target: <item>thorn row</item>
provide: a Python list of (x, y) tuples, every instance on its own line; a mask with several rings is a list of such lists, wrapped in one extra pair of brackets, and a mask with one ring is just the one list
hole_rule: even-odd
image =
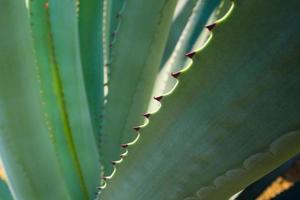
[[(120, 155), (121, 160), (119, 161), (112, 161), (112, 164), (114, 168), (114, 172), (116, 169), (116, 164), (120, 163), (126, 155), (127, 155), (128, 151), (127, 149), (129, 145), (133, 145), (130, 143), (124, 143), (126, 144), (121, 144), (121, 147), (127, 150), (126, 151), (126, 152)], [(205, 26), (208, 30), (212, 32), (215, 27), (217, 26), (218, 22), (219, 21), (216, 21), (213, 23)], [(189, 52), (184, 55), (192, 60), (193, 58), (198, 51), (200, 51), (200, 49), (198, 50)], [(171, 73), (171, 76), (176, 79), (178, 79), (181, 74), (184, 71), (182, 70), (180, 71)], [(160, 103), (161, 101), (164, 97), (162, 94), (161, 96), (156, 96), (152, 98)], [(139, 132), (142, 127), (143, 129), (143, 126), (137, 126), (133, 127), (133, 129), (134, 131)], [(152, 113), (144, 113), (143, 116), (147, 119), (149, 119)], [(108, 179), (112, 178), (112, 174), (111, 176), (103, 176), (102, 180), (103, 179), (105, 181)], [(99, 187), (100, 189), (100, 190), (105, 188), (106, 186), (106, 181), (103, 186)], [(118, 17), (122, 16), (118, 13), (116, 17)], [(115, 36), (116, 33), (114, 31), (113, 35)], [(232, 4), (234, 1), (235, 0), (231, 0)]]

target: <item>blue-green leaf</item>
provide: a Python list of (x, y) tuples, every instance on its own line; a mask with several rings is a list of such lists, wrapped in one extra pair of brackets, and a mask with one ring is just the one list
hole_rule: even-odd
[(69, 193), (56, 158), (54, 149), (51, 143), (50, 132), (47, 128), (46, 121), (42, 107), (42, 102), (40, 96), (38, 77), (30, 31), (28, 14), (24, 1), (0, 0), (0, 25), (1, 29), (0, 34), (0, 88), (0, 152), (3, 163), (8, 179), (9, 186), (15, 199), (33, 200), (34, 199), (62, 199), (66, 200), (70, 199)]
[(236, 5), (229, 18), (223, 18), (213, 25), (213, 37), (204, 49), (188, 56), (193, 57), (193, 63), (191, 67), (181, 72), (177, 77), (179, 81), (176, 89), (166, 97), (160, 98), (162, 105), (159, 113), (151, 115), (149, 124), (140, 130), (140, 136), (134, 145), (128, 147), (128, 156), (124, 158), (123, 162), (116, 166), (116, 172), (112, 179), (108, 180), (101, 199), (128, 200), (148, 200), (201, 199), (226, 199), (279, 165), (300, 151), (299, 141), (300, 137), (300, 77), (300, 42), (299, 38), (300, 24), (300, 1), (294, 0), (284, 3), (280, 0), (268, 1), (252, 0), (250, 1), (236, 1)]
[(108, 175), (112, 170), (111, 161), (119, 159), (120, 149), (121, 144), (130, 140), (135, 137), (132, 127), (144, 121), (142, 114), (147, 108), (156, 74), (159, 68), (159, 64), (165, 44), (168, 31), (170, 26), (172, 14), (175, 8), (176, 0), (159, 0), (151, 1), (127, 0), (125, 9), (121, 16), (121, 24), (113, 50), (114, 56), (110, 65), (111, 69), (109, 80), (109, 91), (105, 110), (103, 126), (102, 153), (104, 157), (104, 166)]

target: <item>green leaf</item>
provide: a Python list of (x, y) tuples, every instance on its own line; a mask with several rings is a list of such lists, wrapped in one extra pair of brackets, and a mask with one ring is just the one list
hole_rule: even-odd
[(0, 36), (0, 63), (1, 69), (0, 76), (0, 153), (7, 176), (9, 186), (15, 199), (33, 200), (34, 199), (63, 199), (68, 200), (70, 197), (60, 170), (50, 138), (49, 131), (47, 130), (46, 121), (43, 115), (41, 98), (40, 97), (36, 66), (34, 62), (35, 58), (33, 52), (32, 38), (30, 32), (28, 13), (25, 5), (25, 1), (0, 0), (0, 25), (1, 29)]
[(56, 71), (59, 84), (60, 96), (63, 105), (64, 117), (68, 124), (67, 127), (68, 131), (72, 137), (73, 149), (77, 157), (77, 166), (82, 174), (81, 180), (83, 180), (87, 191), (86, 198), (90, 199), (94, 193), (99, 180), (100, 168), (99, 157), (95, 140), (95, 136), (89, 111), (87, 96), (85, 88), (83, 71), (81, 65), (79, 31), (76, 10), (76, 2), (72, 0), (53, 0), (49, 2), (49, 12), (51, 32), (53, 43), (53, 50), (55, 59), (57, 66)]
[(149, 101), (154, 80), (157, 72), (159, 68), (159, 64), (163, 51), (168, 31), (170, 26), (172, 14), (176, 5), (176, 1), (172, 0), (164, 0), (146, 1), (135, 0), (131, 1), (127, 1), (126, 8), (121, 17), (121, 25), (116, 40), (113, 51), (115, 54), (111, 64), (111, 73), (109, 81), (109, 93), (105, 110), (103, 129), (102, 150), (102, 154), (104, 157), (104, 166), (108, 175), (112, 170), (111, 160), (119, 160), (120, 149), (120, 145), (124, 142), (130, 141), (135, 136), (132, 127), (140, 123), (144, 120), (142, 115), (146, 110)]
[(194, 62), (189, 70), (184, 71), (179, 77), (179, 84), (172, 94), (162, 99), (162, 107), (158, 114), (151, 116), (149, 124), (141, 131), (139, 140), (133, 145), (129, 147), (129, 154), (117, 168), (116, 172), (113, 178), (107, 181), (107, 186), (102, 192), (101, 199), (127, 200), (136, 199), (151, 200), (186, 199), (226, 199), (260, 177), (273, 169), (300, 151), (299, 141), (300, 137), (299, 123), (300, 115), (300, 69), (299, 65), (300, 43), (299, 37), (300, 1), (293, 0), (283, 4), (281, 0), (268, 1), (253, 0), (249, 1), (236, 1), (236, 6), (230, 17), (221, 24), (222, 20), (217, 23), (212, 40), (205, 48), (194, 56)]
[[(56, 50), (53, 45), (53, 37), (51, 31), (51, 25), (50, 23), (48, 5), (46, 0), (33, 0), (30, 4), (32, 34), (34, 41), (35, 52), (37, 60), (36, 61), (38, 68), (39, 77), (41, 84), (42, 98), (45, 115), (50, 131), (53, 136), (52, 141), (56, 151), (57, 158), (63, 171), (63, 175), (67, 183), (68, 188), (73, 199), (87, 199), (89, 195), (82, 170), (82, 165), (85, 165), (84, 160), (79, 160), (78, 151), (81, 151), (74, 141), (74, 133), (70, 124), (69, 115), (66, 105), (64, 93), (64, 85), (62, 84), (61, 75), (59, 69), (60, 65), (57, 63)], [(90, 146), (81, 144), (80, 148), (86, 148)], [(73, 97), (73, 102), (78, 101), (78, 97)], [(83, 137), (89, 137), (88, 134), (84, 135), (80, 133)], [(95, 105), (89, 104), (93, 106), (96, 110)], [(84, 57), (84, 61), (86, 61), (86, 57)], [(95, 186), (91, 189), (95, 190)]]
[[(198, 49), (200, 45), (201, 47), (209, 35), (209, 31), (204, 28), (214, 16), (216, 12), (214, 11), (220, 2), (219, 0), (208, 1), (206, 0), (198, 0), (194, 5), (193, 9), (192, 9), (187, 21), (175, 46), (176, 47), (168, 47), (168, 43), (167, 44), (164, 55), (168, 54), (169, 56), (166, 62), (165, 62), (156, 79), (155, 84), (153, 91), (154, 96), (158, 96), (164, 93), (169, 91), (173, 88), (177, 81), (169, 74), (178, 71), (188, 63), (188, 58), (184, 55), (188, 52), (191, 51), (192, 47), (197, 45)], [(176, 32), (178, 24), (175, 20), (172, 27), (168, 42), (170, 42), (174, 36), (173, 31), (176, 35)], [(156, 102), (150, 102), (149, 111), (156, 110), (158, 106)], [(192, 1), (187, 3), (187, 4), (182, 12), (186, 12), (187, 8)], [(174, 49), (171, 55), (167, 52), (171, 50), (169, 49)], [(194, 43), (197, 41), (201, 41), (196, 44)]]
[(96, 0), (86, 0), (80, 2), (79, 13), (79, 24), (80, 44), (80, 48), (82, 64), (83, 76), (84, 74), (85, 88), (87, 93), (89, 108), (93, 125), (96, 140), (99, 148), (101, 136), (101, 132), (103, 109), (104, 96), (103, 85), (103, 70), (104, 66), (103, 61), (103, 53), (101, 37), (102, 37), (102, 1)]
[(118, 35), (119, 29), (121, 25), (121, 17), (123, 13), (125, 10), (127, 2), (126, 0), (117, 0), (119, 1), (111, 0), (103, 0), (102, 5), (103, 6), (102, 13), (102, 36), (103, 58), (103, 63), (104, 65), (107, 69), (107, 76), (108, 80), (110, 75), (110, 70), (113, 54), (112, 50), (113, 50), (114, 43), (116, 42), (116, 36)]
[(102, 63), (103, 61), (103, 65), (108, 71), (108, 67), (110, 59), (110, 46), (109, 48), (110, 42), (110, 31), (111, 25), (110, 27), (111, 14), (112, 0), (102, 0), (102, 40), (103, 58)]
[(111, 9), (110, 16), (110, 27), (109, 31), (110, 37), (110, 43), (113, 47), (114, 42), (115, 43), (118, 32), (121, 25), (121, 15), (122, 15), (124, 11), (125, 13), (127, 1), (125, 0), (121, 0), (115, 1), (111, 0), (111, 6), (110, 11)]
[[(170, 32), (166, 46), (165, 51), (163, 55), (161, 63), (161, 67), (167, 65), (167, 62), (172, 55), (176, 50), (176, 46), (180, 45), (183, 47), (179, 48), (177, 46), (177, 52), (179, 49), (177, 61), (178, 59), (184, 60), (184, 53), (191, 50), (192, 47), (196, 40), (199, 36), (211, 15), (216, 7), (220, 4), (220, 0), (188, 0), (182, 9), (182, 10), (174, 20), (171, 27)], [(180, 67), (184, 62), (173, 62), (176, 66)]]

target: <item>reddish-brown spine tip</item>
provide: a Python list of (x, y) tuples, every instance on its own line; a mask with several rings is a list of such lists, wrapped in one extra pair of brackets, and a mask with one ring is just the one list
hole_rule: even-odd
[(136, 126), (138, 127), (133, 127), (133, 130), (138, 131), (140, 130), (140, 127)]
[(126, 148), (128, 147), (128, 144), (121, 144), (121, 147)]
[(163, 96), (158, 96), (153, 98), (159, 102), (162, 100)]
[(196, 53), (195, 51), (191, 51), (193, 52), (186, 53), (185, 56), (191, 58), (191, 60)]
[(171, 73), (171, 76), (177, 79), (181, 73), (182, 72), (173, 72), (175, 73)]
[(108, 177), (104, 176), (101, 178), (106, 181), (108, 179), (106, 178)]
[(205, 26), (209, 31), (211, 31), (215, 28), (217, 24), (216, 23), (212, 23), (212, 24)]
[(116, 162), (114, 161), (110, 162), (113, 164), (111, 165), (116, 165)]
[(146, 118), (149, 118), (151, 114), (150, 113), (146, 113), (142, 115)]

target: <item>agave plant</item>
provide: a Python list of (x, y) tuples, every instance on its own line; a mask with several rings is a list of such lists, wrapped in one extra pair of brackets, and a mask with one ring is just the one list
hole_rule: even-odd
[(1, 182), (1, 194), (4, 199), (45, 200), (81, 200), (85, 199), (116, 200), (184, 200), (207, 199), (212, 200), (227, 199), (295, 155), (300, 152), (300, 38), (300, 1), (224, 0), (150, 0), (29, 0), (0, 0), (0, 153), (6, 175), (5, 179), (12, 196), (9, 196), (6, 186)]

